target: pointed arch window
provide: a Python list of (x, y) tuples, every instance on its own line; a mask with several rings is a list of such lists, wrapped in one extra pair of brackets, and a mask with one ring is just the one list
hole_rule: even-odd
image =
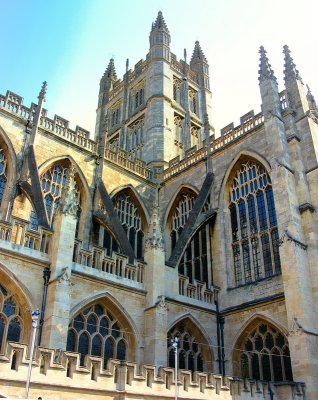
[(250, 332), (242, 344), (241, 349), (238, 353), (239, 360), (240, 376), (244, 378), (258, 379), (266, 381), (293, 381), (288, 341), (286, 337), (277, 329), (268, 323), (264, 322), (259, 322)]
[(136, 203), (130, 194), (124, 191), (117, 194), (113, 197), (114, 206), (117, 212), (119, 218), (127, 235), (129, 241), (132, 247), (138, 260), (143, 257), (143, 240), (144, 234), (143, 232), (144, 226), (142, 217)]
[[(211, 271), (211, 256), (209, 224), (206, 224), (195, 233), (181, 258), (178, 269), (179, 269), (179, 274), (188, 277), (191, 284), (195, 280), (204, 282), (208, 285), (212, 284), (212, 271), (209, 275), (209, 268)], [(170, 217), (170, 223), (171, 229), (170, 233), (171, 239), (171, 251), (173, 251), (186, 223), (197, 196), (192, 190), (187, 189), (180, 192), (176, 199), (173, 213)]]
[(4, 151), (2, 147), (0, 147), (0, 204), (1, 204), (3, 197), (7, 180), (6, 169), (7, 165), (7, 161), (5, 156)]
[[(66, 183), (68, 174), (69, 172), (69, 168), (62, 164), (57, 164), (52, 166), (44, 173), (40, 177), (42, 192), (44, 198), (44, 202), (48, 219), (50, 224), (52, 225), (54, 220), (55, 215), (62, 196), (62, 193)], [(80, 207), (77, 213), (77, 220), (78, 222), (81, 214)], [(80, 192), (77, 186), (77, 193), (80, 201)], [(78, 234), (78, 225), (75, 230)]]
[(22, 335), (23, 326), (20, 307), (12, 294), (1, 285), (0, 286), (0, 353), (3, 353), (5, 348), (6, 342), (10, 341), (15, 342), (20, 342)]
[(230, 220), (232, 235), (232, 248), (235, 284), (240, 285), (264, 278), (281, 272), (281, 268), (279, 252), (279, 242), (276, 213), (272, 187), (270, 177), (264, 168), (259, 164), (251, 160), (247, 160), (241, 164), (231, 181), (230, 192)]
[(97, 303), (85, 309), (76, 316), (74, 318), (69, 325), (67, 341), (67, 351), (72, 351), (80, 353), (80, 362), (82, 366), (85, 364), (85, 358), (87, 355), (92, 356), (99, 356), (103, 358), (103, 364), (106, 369), (108, 359), (117, 358), (121, 360), (125, 360), (127, 351), (127, 340), (126, 333), (113, 314), (112, 314), (101, 304)]
[(206, 371), (206, 367), (203, 354), (207, 355), (208, 353), (207, 349), (205, 349), (203, 343), (195, 337), (192, 332), (191, 328), (187, 327), (183, 322), (179, 322), (174, 328), (169, 331), (167, 341), (167, 347), (169, 367), (174, 367), (174, 352), (171, 344), (171, 340), (177, 337), (179, 339), (178, 346), (178, 364), (180, 369), (187, 369), (193, 372), (197, 371), (200, 372)]

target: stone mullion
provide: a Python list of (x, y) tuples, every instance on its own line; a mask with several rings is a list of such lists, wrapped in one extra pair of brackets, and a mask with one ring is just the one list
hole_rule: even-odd
[(245, 203), (247, 219), (247, 224), (248, 236), (247, 241), (248, 239), (249, 249), (249, 258), (250, 262), (251, 280), (254, 281), (255, 281), (255, 275), (253, 253), (251, 237), (252, 236), (250, 224), (250, 218), (248, 206), (248, 198), (246, 198)]
[(266, 190), (269, 186), (268, 183), (267, 185), (263, 190), (264, 200), (266, 212), (266, 216), (267, 224), (268, 228), (267, 231), (269, 238), (269, 243), (271, 256), (272, 272), (272, 276), (275, 272), (276, 274), (276, 267), (275, 263), (274, 254), (272, 243), (272, 237), (271, 232), (272, 234), (272, 228), (270, 224), (269, 211), (268, 203), (267, 201)]
[(257, 191), (254, 196), (254, 200), (255, 206), (256, 215), (257, 231), (258, 231), (257, 235), (259, 244), (260, 260), (261, 271), (262, 275), (261, 278), (265, 278), (265, 270), (263, 253), (262, 239), (261, 241), (262, 234), (260, 228), (260, 221), (259, 217), (258, 208), (257, 195), (256, 197)]
[(210, 228), (211, 230), (209, 222), (205, 227), (206, 231), (207, 245), (207, 256), (206, 254), (207, 260), (207, 276), (208, 283), (207, 285), (209, 289), (212, 285), (213, 283), (213, 273), (212, 268), (213, 268), (212, 249), (211, 243)]
[(200, 230), (199, 233), (199, 255), (200, 269), (200, 280), (203, 281), (203, 266), (202, 253), (203, 255), (202, 248), (202, 230)]

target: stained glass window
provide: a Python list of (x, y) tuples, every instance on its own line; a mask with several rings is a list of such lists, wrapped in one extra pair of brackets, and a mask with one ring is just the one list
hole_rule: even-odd
[(6, 170), (7, 162), (6, 158), (4, 154), (4, 150), (0, 147), (0, 204), (1, 204), (3, 197), (7, 180)]
[(126, 334), (121, 326), (114, 316), (106, 310), (102, 304), (96, 303), (80, 312), (71, 322), (69, 326), (67, 342), (67, 350), (80, 353), (81, 366), (85, 364), (85, 355), (99, 356), (103, 358), (103, 363), (105, 369), (109, 358), (117, 358), (121, 360), (126, 359), (127, 345), (127, 339)]
[(125, 231), (136, 256), (138, 260), (143, 257), (143, 221), (140, 213), (137, 206), (130, 195), (125, 192), (120, 192), (114, 196), (113, 200), (116, 211)]
[(265, 380), (266, 381), (281, 381), (292, 380), (292, 374), (291, 363), (287, 338), (280, 332), (268, 323), (259, 323), (255, 329), (251, 332), (245, 340), (242, 350), (239, 352), (240, 362), (240, 373), (241, 377)]
[(203, 372), (205, 369), (204, 364), (204, 360), (202, 354), (204, 350), (202, 343), (198, 343), (196, 339), (193, 335), (190, 330), (184, 327), (182, 323), (178, 323), (168, 334), (167, 346), (169, 366), (174, 368), (174, 352), (172, 348), (171, 340), (177, 337), (179, 338), (178, 347), (178, 364), (180, 369), (187, 369), (193, 371), (199, 371)]
[(23, 328), (19, 305), (14, 297), (10, 292), (0, 285), (0, 353), (4, 352), (6, 341), (18, 342), (22, 339), (22, 330)]
[[(208, 264), (211, 259), (209, 240), (209, 223), (195, 233), (180, 260), (178, 268), (179, 274), (188, 277), (190, 283), (193, 283), (195, 278), (195, 280), (211, 284), (208, 272)], [(194, 192), (185, 188), (179, 194), (176, 199), (170, 220), (171, 234), (171, 250), (172, 252), (181, 234), (196, 200), (196, 196)]]
[(277, 226), (277, 221), (272, 187), (270, 178), (264, 168), (254, 161), (246, 161), (242, 163), (232, 179), (230, 190), (230, 222), (231, 226), (234, 272), (235, 284), (238, 285), (251, 282), (281, 272), (281, 268), (279, 252), (279, 240)]

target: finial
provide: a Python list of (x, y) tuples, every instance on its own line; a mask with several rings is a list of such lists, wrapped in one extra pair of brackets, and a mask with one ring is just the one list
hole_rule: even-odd
[(187, 63), (187, 51), (185, 47), (184, 50), (184, 62)]
[(291, 53), (288, 46), (284, 45), (283, 49), (285, 65), (284, 73), (284, 77), (285, 81), (291, 79), (295, 79), (300, 80), (301, 83), (303, 83), (298, 70), (296, 69), (296, 65), (295, 65), (291, 56)]
[(207, 63), (207, 60), (203, 51), (200, 45), (199, 41), (196, 41), (191, 60), (191, 63), (195, 61), (202, 61), (206, 63)]
[(126, 74), (128, 72), (129, 66), (129, 60), (127, 57), (126, 62)]
[(45, 101), (46, 100), (45, 96), (46, 96), (47, 87), (47, 83), (45, 80), (42, 85), (41, 90), (39, 94), (38, 99), (41, 100)]
[(169, 31), (166, 23), (163, 17), (163, 15), (161, 11), (159, 11), (157, 17), (155, 21), (152, 25), (152, 31), (155, 30), (163, 30), (169, 33)]
[(117, 80), (117, 76), (115, 68), (114, 60), (112, 57), (109, 62), (108, 67), (106, 69), (102, 79), (107, 79)]
[(276, 82), (277, 84), (277, 80), (272, 69), (268, 59), (266, 55), (266, 51), (263, 46), (260, 46), (260, 50), (259, 51), (260, 55), (259, 74), (259, 81), (261, 82), (265, 80), (270, 79)]

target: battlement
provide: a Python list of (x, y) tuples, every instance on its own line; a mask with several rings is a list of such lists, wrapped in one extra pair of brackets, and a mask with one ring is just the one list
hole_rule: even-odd
[[(34, 400), (38, 396), (48, 396), (57, 400), (69, 400), (78, 399), (79, 392), (87, 399), (92, 399), (99, 395), (106, 399), (119, 399), (118, 395), (123, 394), (125, 399), (145, 398), (150, 399), (170, 399), (175, 397), (175, 372), (173, 368), (163, 367), (157, 368), (151, 365), (138, 365), (134, 362), (109, 359), (105, 366), (101, 357), (86, 356), (82, 366), (80, 362), (80, 355), (76, 353), (37, 347), (35, 352), (30, 389), (30, 398)], [(179, 399), (211, 399), (217, 394), (221, 400), (235, 399), (239, 400), (260, 399), (271, 399), (274, 395), (275, 400), (290, 400), (295, 398), (305, 400), (305, 387), (304, 383), (288, 382), (281, 382), (273, 383), (251, 380), (244, 380), (233, 377), (223, 377), (217, 374), (179, 370), (177, 380), (178, 380)], [(28, 346), (23, 344), (8, 343), (5, 354), (0, 357), (0, 393), (9, 397), (23, 396), (28, 367)]]
[[(78, 126), (73, 130), (69, 128), (69, 121), (57, 115), (54, 115), (53, 119), (48, 118), (46, 109), (42, 109), (40, 121), (40, 128), (56, 135), (84, 149), (92, 152), (96, 152), (97, 148), (96, 142), (90, 139), (90, 132)], [(34, 121), (35, 111), (38, 104), (32, 103), (29, 108), (23, 104), (23, 98), (10, 91), (7, 91), (6, 95), (0, 95), (0, 108), (10, 112), (10, 113), (15, 114), (24, 120), (28, 120), (32, 123)]]

